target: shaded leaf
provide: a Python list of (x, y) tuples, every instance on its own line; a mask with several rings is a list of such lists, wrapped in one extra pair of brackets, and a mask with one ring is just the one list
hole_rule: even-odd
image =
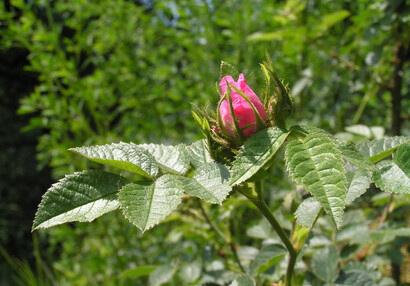
[(346, 198), (346, 204), (349, 204), (366, 192), (366, 191), (369, 187), (371, 182), (371, 177), (372, 175), (370, 171), (361, 169), (362, 170), (358, 170), (355, 172), (348, 172), (346, 173), (347, 183), (348, 181), (347, 188), (348, 190)]
[(90, 160), (103, 164), (122, 169), (145, 177), (150, 179), (156, 176), (158, 172), (158, 167), (153, 156), (143, 149), (138, 147), (134, 144), (122, 143), (117, 143), (97, 146), (83, 147), (79, 147), (70, 149), (68, 150), (76, 152)]
[(253, 278), (245, 274), (243, 274), (239, 276), (228, 286), (256, 286), (256, 283)]
[(196, 169), (194, 173), (192, 178), (184, 177), (179, 177), (184, 186), (185, 193), (189, 195), (198, 197), (210, 203), (217, 204), (221, 204), (225, 199), (231, 190), (232, 189), (229, 185), (229, 181), (230, 175), (229, 170), (223, 165), (215, 163), (207, 163)]
[(149, 276), (149, 285), (152, 286), (158, 286), (168, 282), (172, 279), (177, 269), (176, 266), (172, 265), (164, 265), (155, 269)]
[(274, 244), (272, 245), (268, 245), (262, 248), (256, 256), (255, 259), (252, 264), (250, 269), (250, 273), (253, 275), (258, 275), (264, 272), (278, 262), (286, 255), (287, 251), (282, 245), (278, 244)]
[(298, 224), (305, 227), (311, 227), (320, 211), (321, 207), (320, 203), (314, 198), (307, 198), (300, 204), (295, 213), (295, 216)]
[(321, 133), (314, 133), (306, 136), (305, 138), (292, 141), (287, 145), (285, 153), (286, 163), (289, 173), (296, 183), (305, 187), (319, 202), (335, 223), (338, 228), (342, 222), (343, 210), (345, 205), (346, 191), (346, 183), (344, 165), (339, 152), (335, 147), (332, 140), (326, 135)]
[(149, 265), (143, 265), (145, 266), (141, 266), (131, 269), (129, 269), (121, 273), (120, 278), (135, 278), (145, 276), (147, 276), (157, 268), (157, 266)]
[(235, 81), (239, 76), (239, 72), (234, 65), (228, 63), (223, 61), (221, 61), (220, 68), (220, 72), (219, 81), (221, 81), (223, 77), (229, 75), (233, 77)]
[(339, 258), (339, 254), (337, 248), (333, 245), (329, 245), (329, 246), (321, 249), (316, 252), (313, 257), (312, 262), (312, 272), (320, 279), (325, 282), (330, 283), (336, 280), (337, 276), (337, 267)]
[(116, 194), (120, 188), (124, 186), (128, 181), (124, 178), (117, 175), (101, 171), (85, 171), (68, 175), (56, 183), (44, 194), (35, 217), (32, 229), (46, 228), (68, 222), (76, 221), (83, 222), (89, 222), (102, 215), (118, 208), (119, 205)]
[(188, 171), (190, 162), (188, 153), (185, 149), (184, 145), (180, 144), (176, 146), (170, 146), (154, 144), (144, 144), (140, 145), (134, 145), (149, 152), (155, 159), (159, 167), (165, 171), (176, 174), (184, 175)]
[(394, 157), (393, 161), (382, 161), (378, 163), (380, 171), (374, 173), (374, 181), (377, 187), (378, 187), (384, 191), (396, 193), (400, 193), (409, 194), (410, 192), (410, 144), (402, 144), (397, 150), (394, 154)]
[(190, 263), (184, 264), (180, 267), (178, 274), (181, 280), (188, 284), (193, 283), (200, 277), (202, 269), (202, 265), (200, 261), (196, 259), (196, 261)]
[(230, 183), (231, 186), (237, 185), (245, 181), (258, 172), (261, 168), (265, 167), (274, 156), (287, 138), (289, 132), (283, 129), (276, 127), (271, 127), (258, 132), (246, 140), (243, 146), (242, 146), (236, 159), (233, 163), (232, 170), (232, 175)]
[(138, 182), (129, 184), (122, 188), (119, 193), (119, 200), (124, 216), (131, 222), (144, 232), (156, 225), (167, 217), (180, 203), (183, 195), (182, 186), (179, 180), (175, 177), (171, 175), (163, 175), (153, 182)]

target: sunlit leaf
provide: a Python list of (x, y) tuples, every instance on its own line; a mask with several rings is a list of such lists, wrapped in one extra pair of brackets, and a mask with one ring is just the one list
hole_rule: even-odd
[(186, 177), (179, 177), (184, 186), (184, 190), (186, 194), (198, 197), (210, 203), (217, 204), (221, 204), (225, 199), (231, 190), (229, 183), (230, 174), (228, 169), (223, 165), (215, 163), (207, 163), (196, 169), (194, 173), (192, 178)]
[(129, 184), (122, 188), (119, 193), (119, 200), (124, 216), (131, 222), (144, 232), (156, 225), (166, 218), (181, 203), (181, 199), (183, 195), (182, 186), (179, 180), (172, 175), (164, 175), (152, 182), (138, 182)]
[(32, 229), (46, 228), (68, 222), (76, 221), (83, 222), (89, 222), (102, 215), (118, 208), (117, 194), (118, 190), (126, 184), (127, 180), (120, 176), (102, 171), (84, 171), (79, 173), (75, 173), (67, 176), (56, 183), (44, 194), (35, 217)]
[(288, 143), (285, 154), (287, 168), (291, 176), (297, 184), (304, 186), (320, 203), (324, 209), (331, 217), (338, 228), (342, 222), (343, 210), (345, 205), (346, 191), (346, 182), (344, 164), (339, 152), (335, 147), (333, 142), (327, 135), (320, 133), (314, 133), (306, 136), (305, 138), (292, 141)]
[(71, 148), (70, 150), (78, 153), (86, 158), (96, 162), (125, 170), (151, 179), (157, 175), (158, 171), (158, 167), (155, 160), (150, 153), (143, 149), (138, 147), (134, 144), (122, 143), (118, 143), (96, 146)]
[(263, 130), (255, 134), (246, 140), (244, 144), (241, 148), (237, 157), (232, 166), (232, 176), (230, 182), (231, 186), (237, 185), (245, 181), (254, 175), (262, 168), (266, 167), (282, 145), (286, 139), (289, 133), (285, 130), (277, 127), (272, 127)]

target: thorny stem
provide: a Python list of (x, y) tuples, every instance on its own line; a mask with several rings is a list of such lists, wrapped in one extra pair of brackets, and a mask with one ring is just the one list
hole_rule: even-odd
[(206, 221), (214, 232), (219, 236), (221, 240), (225, 243), (232, 252), (234, 258), (240, 269), (245, 274), (245, 270), (242, 265), (240, 261), (237, 253), (235, 244), (231, 241), (227, 239), (220, 229), (212, 222), (205, 210), (199, 199), (198, 203), (200, 207), (202, 215), (203, 215)]
[(256, 181), (253, 185), (254, 190), (258, 196), (256, 197), (242, 192), (259, 210), (262, 214), (268, 221), (280, 238), (288, 251), (290, 256), (287, 269), (285, 280), (285, 286), (291, 286), (292, 281), (292, 277), (295, 264), (298, 253), (293, 246), (289, 238), (266, 204), (263, 198), (262, 188), (261, 185), (261, 181)]

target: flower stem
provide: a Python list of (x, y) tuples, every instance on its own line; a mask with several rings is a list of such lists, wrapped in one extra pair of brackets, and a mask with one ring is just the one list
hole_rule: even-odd
[(259, 210), (262, 214), (268, 221), (272, 227), (278, 235), (284, 244), (289, 253), (290, 257), (289, 260), (285, 280), (285, 286), (291, 286), (293, 272), (296, 260), (298, 254), (292, 244), (289, 238), (266, 204), (263, 198), (262, 188), (261, 185), (261, 181), (256, 181), (253, 186), (254, 190), (257, 194), (257, 197), (253, 196), (248, 193), (242, 192)]

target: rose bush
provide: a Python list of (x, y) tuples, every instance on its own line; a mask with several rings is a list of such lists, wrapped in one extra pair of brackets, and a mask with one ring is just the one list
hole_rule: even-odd
[[(228, 96), (227, 93), (228, 89), (227, 85), (231, 86), (231, 90), (230, 95), (232, 102), (234, 116), (238, 123), (238, 126), (246, 137), (248, 137), (257, 131), (257, 122), (256, 122), (258, 114), (265, 123), (267, 119), (267, 117), (265, 109), (260, 99), (246, 83), (244, 75), (241, 72), (237, 82), (229, 75), (222, 78), (220, 85), (222, 97)], [(235, 127), (231, 112), (228, 97), (221, 102), (219, 109), (219, 113), (226, 131), (231, 135), (235, 137), (236, 136)], [(237, 91), (241, 91), (243, 95)], [(250, 105), (250, 101), (254, 106)], [(255, 107), (257, 114), (255, 114)]]

